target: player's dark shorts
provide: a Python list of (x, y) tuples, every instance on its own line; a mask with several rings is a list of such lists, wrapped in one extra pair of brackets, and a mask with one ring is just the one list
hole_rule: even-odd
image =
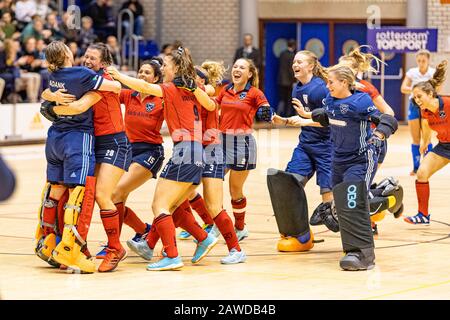
[(99, 136), (95, 136), (95, 153), (96, 163), (107, 163), (117, 167), (126, 171), (128, 171), (129, 166), (131, 163), (132, 155), (131, 150), (131, 146), (124, 131), (119, 133), (114, 134)]
[(204, 169), (202, 175), (203, 178), (209, 178), (224, 179), (225, 173), (224, 159), (223, 150), (222, 144), (212, 144), (210, 145), (204, 146), (205, 156), (205, 164)]
[(142, 142), (131, 143), (132, 153), (132, 162), (137, 163), (147, 169), (153, 174), (153, 178), (157, 178), (157, 174), (160, 170), (163, 164), (164, 159), (164, 147), (160, 144), (154, 144)]
[(251, 134), (245, 135), (237, 135), (223, 134), (222, 139), (224, 154), (224, 160), (226, 168), (237, 171), (241, 171), (252, 170), (256, 168), (257, 154), (257, 150), (255, 138)]
[(332, 164), (332, 183), (333, 187), (343, 182), (365, 181), (368, 191), (371, 185), (377, 169), (377, 153), (373, 145), (369, 145), (367, 152), (360, 155), (358, 159), (354, 159), (350, 162), (339, 162), (335, 159)]
[(298, 174), (309, 179), (316, 173), (316, 183), (321, 189), (321, 193), (323, 193), (331, 191), (331, 165), (332, 143), (328, 140), (320, 141), (313, 143), (299, 143), (295, 149), (294, 149), (292, 157), (286, 168), (286, 172)]
[(450, 143), (443, 143), (439, 142), (431, 151), (432, 152), (447, 159), (450, 159)]
[(51, 182), (62, 182), (66, 185), (70, 186), (81, 185), (85, 185), (86, 177), (94, 175), (95, 167), (94, 144), (94, 137), (92, 134), (78, 131), (60, 131), (50, 126), (46, 143), (45, 150), (47, 162), (47, 180)]
[(181, 182), (187, 182), (196, 185), (200, 184), (201, 181), (204, 163), (204, 153), (202, 143), (191, 141), (183, 141), (175, 144), (173, 150), (172, 156), (161, 172), (160, 177), (166, 179)]
[(378, 163), (381, 164), (383, 163), (387, 153), (388, 145), (387, 140), (383, 140), (382, 146), (380, 148), (378, 158)]

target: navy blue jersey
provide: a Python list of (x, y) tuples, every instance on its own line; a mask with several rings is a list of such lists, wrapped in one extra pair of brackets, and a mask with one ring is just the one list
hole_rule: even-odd
[[(320, 77), (313, 76), (310, 82), (304, 85), (302, 83), (298, 82), (293, 89), (291, 97), (299, 99), (305, 108), (306, 111), (309, 112), (315, 109), (324, 107), (323, 103), (329, 92), (324, 81)], [(300, 136), (300, 142), (311, 143), (330, 139), (330, 129), (326, 128), (310, 127), (306, 126), (302, 128)]]
[[(53, 93), (59, 89), (65, 89), (70, 94), (76, 96), (76, 99), (80, 99), (85, 93), (91, 90), (97, 90), (101, 85), (104, 78), (86, 67), (71, 67), (69, 68), (63, 68), (51, 73), (49, 77), (49, 88)], [(67, 131), (74, 130), (93, 133), (93, 111), (90, 107), (88, 110), (81, 114), (72, 116), (63, 116), (58, 118), (53, 124), (54, 127), (61, 131)]]
[(372, 134), (369, 117), (380, 113), (374, 105), (372, 100), (367, 93), (357, 92), (346, 98), (342, 99), (333, 98), (329, 93), (325, 101), (325, 109), (328, 115), (331, 131), (331, 139), (333, 143), (334, 157), (334, 162), (345, 162), (357, 160), (359, 156), (365, 153), (368, 148), (367, 142)]

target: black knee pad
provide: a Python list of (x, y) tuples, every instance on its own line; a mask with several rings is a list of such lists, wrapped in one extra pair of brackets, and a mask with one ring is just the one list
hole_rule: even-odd
[(302, 178), (298, 175), (275, 169), (268, 169), (267, 179), (267, 183), (270, 195), (272, 205), (280, 234), (287, 236), (296, 236), (301, 235), (309, 231), (308, 214), (308, 207), (305, 193), (303, 187), (303, 183)]
[(359, 181), (357, 182), (344, 182), (339, 184), (333, 188), (333, 193), (337, 216), (338, 216), (343, 248), (345, 252), (354, 251), (359, 251), (362, 249), (374, 248), (374, 244), (369, 212), (368, 194), (365, 181)]

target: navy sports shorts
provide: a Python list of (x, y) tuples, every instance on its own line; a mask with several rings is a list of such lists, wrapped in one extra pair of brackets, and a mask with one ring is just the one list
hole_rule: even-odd
[(237, 135), (223, 134), (222, 139), (224, 154), (224, 160), (226, 168), (237, 171), (241, 171), (252, 170), (256, 168), (257, 154), (257, 150), (255, 138), (251, 134), (245, 135)]
[(160, 177), (166, 179), (174, 181), (191, 183), (195, 185), (200, 184), (204, 165), (204, 151), (201, 143), (193, 141), (184, 141), (175, 143), (172, 156), (161, 172)]
[(443, 143), (439, 142), (431, 151), (432, 152), (447, 159), (450, 159), (450, 143)]
[(298, 174), (309, 179), (316, 173), (316, 183), (321, 189), (322, 193), (331, 191), (331, 164), (332, 144), (330, 140), (306, 144), (308, 143), (299, 143), (295, 149), (294, 149), (292, 157), (290, 161), (287, 165), (286, 172)]
[(163, 164), (164, 159), (164, 147), (160, 144), (154, 144), (142, 142), (131, 143), (132, 153), (132, 162), (138, 163), (145, 168), (152, 172), (153, 178), (157, 178), (157, 174), (160, 170)]
[(92, 134), (78, 131), (60, 131), (50, 126), (46, 143), (45, 150), (47, 162), (47, 180), (51, 182), (62, 182), (66, 185), (70, 186), (81, 185), (85, 185), (86, 177), (94, 175), (95, 167), (94, 144), (94, 138)]
[(131, 163), (132, 155), (131, 150), (131, 146), (124, 131), (119, 133), (107, 135), (99, 136), (95, 137), (95, 153), (96, 163), (107, 163), (117, 167), (126, 171), (128, 171), (129, 166)]
[(224, 158), (222, 144), (213, 144), (204, 146), (205, 155), (205, 159), (204, 168), (202, 175), (203, 178), (215, 178), (224, 180), (225, 173)]
[(345, 163), (333, 162), (332, 167), (332, 183), (333, 187), (343, 182), (358, 181), (366, 181), (367, 190), (369, 190), (377, 170), (377, 153), (374, 146), (369, 145), (368, 149), (365, 153), (361, 154), (359, 159), (349, 162)]

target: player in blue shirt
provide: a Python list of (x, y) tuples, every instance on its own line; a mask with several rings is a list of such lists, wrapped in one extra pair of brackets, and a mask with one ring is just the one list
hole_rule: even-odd
[[(83, 272), (90, 273), (95, 271), (95, 264), (87, 259), (88, 251), (81, 252), (81, 248), (85, 248), (85, 242), (92, 215), (95, 186), (94, 170), (95, 166), (93, 131), (93, 110), (89, 109), (81, 114), (72, 116), (57, 116), (53, 110), (54, 105), (45, 101), (41, 108), (42, 114), (54, 124), (49, 128), (46, 146), (47, 172), (47, 183), (42, 195), (42, 203), (39, 215), (40, 219), (36, 236), (36, 255), (55, 266), (64, 265), (74, 272)], [(72, 67), (73, 55), (68, 47), (60, 41), (54, 41), (46, 48), (46, 57), (50, 70), (49, 87), (52, 93), (56, 95), (56, 91), (69, 93), (79, 99), (87, 92), (91, 90), (98, 90), (119, 92), (121, 88), (120, 82), (108, 81), (88, 68), (82, 67)], [(56, 234), (62, 234), (61, 242), (57, 244)], [(63, 206), (66, 199), (68, 204)], [(65, 193), (69, 188), (69, 194)]]
[[(322, 202), (316, 209), (312, 215), (310, 221), (310, 225), (319, 225), (323, 223), (320, 217), (320, 212), (331, 208), (331, 203), (333, 199), (331, 184), (331, 164), (330, 155), (332, 151), (329, 128), (306, 126), (301, 130), (299, 137), (299, 142), (293, 153), (291, 160), (287, 165), (286, 172), (300, 175), (304, 186), (316, 172), (316, 182), (319, 187), (322, 198)], [(293, 104), (294, 108), (303, 107), (306, 112), (310, 112), (318, 108), (323, 108), (323, 103), (328, 93), (326, 86), (326, 73), (314, 53), (305, 50), (299, 52), (295, 55), (292, 67), (295, 77), (299, 81), (295, 86), (292, 92)], [(275, 119), (275, 123), (280, 122)], [(289, 120), (285, 122), (289, 125)]]
[[(397, 121), (390, 115), (380, 113), (374, 105), (369, 95), (361, 92), (354, 93), (355, 76), (351, 69), (345, 66), (335, 66), (329, 69), (327, 86), (330, 92), (325, 101), (325, 107), (311, 111), (311, 116), (315, 126), (330, 126), (333, 148), (332, 159), (332, 176), (333, 194), (343, 247), (346, 256), (340, 262), (340, 266), (345, 270), (364, 270), (372, 268), (375, 264), (374, 243), (369, 214), (368, 191), (376, 170), (378, 150), (381, 146), (383, 141), (397, 130)], [(376, 124), (376, 128), (373, 132), (369, 126), (372, 122)]]

